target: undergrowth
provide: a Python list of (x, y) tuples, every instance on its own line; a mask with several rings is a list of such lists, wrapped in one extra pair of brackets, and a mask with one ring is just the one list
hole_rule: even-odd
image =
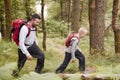
[[(86, 60), (86, 69), (88, 69), (88, 72), (91, 73), (109, 74), (120, 74), (120, 57), (114, 53), (113, 39), (111, 37), (107, 37), (107, 39), (105, 39), (105, 49), (104, 54), (100, 55), (102, 54), (90, 55), (89, 52), (89, 37), (85, 37), (85, 38), (81, 40), (79, 46), (81, 50), (85, 56)], [(55, 71), (59, 66), (62, 62), (64, 58), (65, 54), (65, 45), (64, 47), (65, 38), (47, 38), (46, 45), (47, 43), (47, 50), (45, 51), (43, 51), (45, 55), (45, 65), (42, 71), (42, 73), (46, 73), (51, 72), (49, 73), (54, 73)], [(17, 65), (17, 56), (18, 58), (17, 51), (17, 46), (12, 42), (8, 42), (1, 40), (0, 41), (0, 64), (1, 68), (2, 66), (11, 62), (16, 62)], [(21, 72), (21, 77), (24, 74), (26, 74), (32, 71), (34, 71), (36, 64), (36, 60), (35, 58), (31, 61), (27, 61), (24, 67)], [(73, 63), (70, 62), (64, 72), (65, 73), (80, 73), (78, 67), (78, 60), (76, 59), (77, 60)], [(38, 43), (40, 48), (43, 50), (42, 47), (42, 39), (40, 38), (38, 38)], [(72, 79), (74, 79), (73, 77)]]

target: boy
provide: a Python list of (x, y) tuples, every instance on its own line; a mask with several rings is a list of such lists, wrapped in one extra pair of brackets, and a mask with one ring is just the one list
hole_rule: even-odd
[[(71, 59), (73, 63), (74, 62), (76, 57), (79, 61), (79, 67), (80, 71), (84, 72), (85, 70), (85, 58), (81, 51), (79, 50), (78, 45), (80, 39), (84, 37), (87, 33), (87, 29), (83, 27), (81, 27), (78, 32), (79, 33), (73, 33), (73, 37), (71, 38), (70, 43), (67, 47), (66, 45), (65, 56), (63, 63), (57, 68), (56, 73), (63, 73), (63, 72), (66, 68), (68, 64), (70, 61)], [(68, 37), (67, 38), (68, 40)]]

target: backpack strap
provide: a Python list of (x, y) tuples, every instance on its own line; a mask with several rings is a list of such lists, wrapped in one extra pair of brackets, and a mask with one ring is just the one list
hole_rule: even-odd
[[(29, 26), (26, 21), (26, 23), (24, 23), (20, 26), (20, 28), (19, 28), (19, 33), (21, 29), (24, 25), (27, 26), (28, 29), (28, 33), (26, 37), (28, 37), (31, 31)], [(18, 35), (18, 41), (19, 41), (19, 35)], [(19, 34), (20, 34), (20, 33)]]
[(74, 34), (76, 33), (73, 33), (73, 37), (71, 39), (75, 37), (76, 38), (79, 40), (79, 37)]
[(28, 37), (31, 31), (30, 26), (30, 25), (26, 23), (27, 24), (23, 24), (27, 26), (28, 30), (28, 32), (27, 37)]
[(70, 43), (71, 43), (72, 38), (77, 38), (79, 41), (79, 37), (73, 34), (73, 37), (71, 38)]
[(74, 34), (72, 38), (74, 38), (74, 37), (78, 39), (79, 41), (79, 37), (78, 36), (74, 36)]

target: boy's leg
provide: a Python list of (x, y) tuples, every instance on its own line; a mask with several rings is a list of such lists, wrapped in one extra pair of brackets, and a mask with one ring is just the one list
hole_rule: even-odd
[(85, 71), (85, 58), (83, 54), (78, 50), (75, 51), (75, 56), (79, 61), (79, 67), (80, 71)]
[(71, 53), (67, 53), (66, 51), (65, 56), (63, 63), (59, 66), (61, 67), (57, 68), (56, 73), (61, 73), (65, 70), (67, 66), (70, 61), (71, 57)]
[(34, 57), (37, 58), (37, 62), (35, 70), (35, 72), (40, 73), (44, 66), (44, 54), (40, 48), (35, 44), (37, 43), (35, 43), (29, 48), (28, 49), (29, 53)]

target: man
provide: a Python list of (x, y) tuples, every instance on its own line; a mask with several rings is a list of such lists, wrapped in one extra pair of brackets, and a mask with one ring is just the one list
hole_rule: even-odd
[[(74, 36), (71, 38), (69, 46), (66, 46), (65, 57), (63, 63), (57, 68), (56, 73), (63, 73), (63, 72), (66, 68), (68, 64), (70, 61), (71, 59), (73, 63), (74, 62), (76, 57), (79, 61), (79, 67), (77, 67), (81, 70), (80, 71), (84, 72), (85, 70), (85, 58), (81, 51), (80, 51), (78, 47), (79, 39), (84, 37), (87, 33), (87, 32), (86, 28), (82, 27), (81, 27), (78, 32), (79, 33), (73, 33)], [(69, 36), (70, 35), (68, 35), (67, 40)]]
[[(17, 64), (18, 69), (13, 71), (13, 74), (12, 75), (16, 77), (18, 76), (18, 74), (23, 67), (27, 59), (28, 60), (32, 60), (32, 56), (33, 57), (37, 58), (37, 62), (35, 70), (35, 72), (40, 73), (44, 66), (44, 54), (38, 46), (37, 44), (36, 33), (38, 24), (39, 25), (41, 18), (38, 14), (33, 14), (30, 19), (26, 24), (27, 25), (23, 25), (20, 30), (19, 37), (19, 41), (18, 56), (18, 66)], [(28, 34), (29, 30), (30, 30), (29, 36)], [(29, 29), (28, 28), (29, 25)]]

